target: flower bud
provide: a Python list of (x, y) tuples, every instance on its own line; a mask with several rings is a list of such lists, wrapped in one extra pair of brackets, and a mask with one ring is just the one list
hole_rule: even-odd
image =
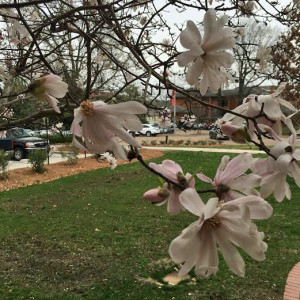
[(238, 127), (234, 125), (228, 123), (224, 123), (226, 124), (221, 125), (221, 129), (224, 134), (231, 138), (231, 140), (237, 143), (243, 144), (251, 140), (251, 138), (246, 127)]
[(152, 189), (144, 193), (143, 198), (148, 201), (149, 201), (154, 204), (164, 201), (169, 195), (170, 194), (169, 190), (165, 187), (157, 187), (159, 188)]
[(179, 172), (176, 174), (179, 184), (185, 186), (187, 183), (186, 177), (180, 172)]
[(230, 138), (232, 137), (232, 135), (238, 131), (239, 127), (238, 127), (235, 125), (233, 125), (229, 123), (225, 123), (221, 125), (221, 128), (222, 132)]

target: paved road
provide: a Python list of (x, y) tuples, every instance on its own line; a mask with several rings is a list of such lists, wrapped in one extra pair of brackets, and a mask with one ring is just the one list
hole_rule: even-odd
[[(10, 170), (18, 169), (22, 168), (31, 167), (31, 166), (28, 161), (28, 159), (23, 159), (20, 161), (15, 161), (11, 160), (9, 163), (8, 168)], [(62, 156), (58, 153), (54, 153), (50, 158), (50, 164), (61, 162), (67, 160), (67, 158), (62, 158)], [(84, 154), (80, 154), (79, 156), (78, 154), (78, 158), (82, 158), (86, 156)], [(91, 156), (91, 154), (87, 154), (87, 156)], [(46, 163), (47, 165), (47, 162)]]

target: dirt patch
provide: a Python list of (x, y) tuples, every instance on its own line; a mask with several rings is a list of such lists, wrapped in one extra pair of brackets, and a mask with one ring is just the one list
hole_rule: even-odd
[[(47, 172), (43, 174), (38, 174), (33, 172), (30, 168), (26, 168), (14, 170), (9, 171), (9, 178), (4, 181), (0, 181), (0, 191), (3, 191), (13, 189), (20, 187), (47, 182), (63, 177), (73, 175), (91, 170), (110, 167), (107, 162), (103, 161), (98, 162), (94, 157), (84, 158), (78, 159), (78, 163), (75, 165), (69, 165), (64, 162), (54, 164), (46, 165)], [(158, 150), (142, 149), (140, 152), (145, 160), (147, 160), (159, 157), (164, 154)], [(137, 161), (135, 159), (131, 162), (118, 160), (118, 165), (132, 163)]]

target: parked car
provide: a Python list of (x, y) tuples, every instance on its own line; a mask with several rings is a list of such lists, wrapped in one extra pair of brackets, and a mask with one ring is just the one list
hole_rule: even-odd
[(209, 136), (211, 139), (222, 140), (229, 140), (229, 136), (228, 138), (226, 135), (225, 136), (221, 130), (221, 128), (217, 126), (215, 126), (211, 128), (209, 132)]
[(160, 128), (159, 128), (157, 124), (157, 126), (152, 124), (142, 124), (143, 126), (142, 130), (138, 133), (145, 135), (149, 137), (151, 136), (155, 136), (160, 133)]
[(174, 134), (174, 128), (171, 126), (166, 127), (168, 128), (160, 128), (160, 133), (169, 134)]
[(193, 124), (193, 129), (196, 130), (204, 130), (206, 128), (204, 123), (199, 123), (197, 124)]
[(0, 149), (7, 151), (13, 151), (13, 158), (18, 161), (22, 159), (22, 158), (26, 158), (29, 152), (38, 149), (43, 149), (49, 152), (50, 146), (48, 141), (36, 136), (32, 136), (32, 130), (21, 128), (13, 128), (6, 131), (6, 137), (0, 139)]

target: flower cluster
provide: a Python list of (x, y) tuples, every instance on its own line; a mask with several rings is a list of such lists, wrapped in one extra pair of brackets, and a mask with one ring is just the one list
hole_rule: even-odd
[(269, 156), (268, 158), (256, 160), (252, 167), (253, 172), (257, 174), (263, 178), (261, 182), (261, 194), (263, 198), (267, 197), (273, 193), (277, 201), (281, 202), (284, 198), (291, 199), (291, 193), (289, 185), (286, 181), (287, 175), (293, 177), (298, 187), (300, 187), (300, 170), (296, 161), (300, 161), (300, 149), (296, 149), (296, 145), (300, 143), (300, 139), (297, 139), (295, 130), (289, 138), (287, 143), (276, 135), (276, 133), (269, 128), (266, 128), (273, 138), (275, 138), (278, 142), (271, 150), (270, 152), (273, 157)]
[(179, 214), (184, 208), (200, 218), (182, 231), (181, 235), (173, 240), (169, 248), (170, 255), (174, 262), (182, 265), (179, 275), (187, 274), (194, 266), (196, 275), (203, 277), (207, 277), (218, 272), (218, 260), (217, 247), (219, 247), (227, 264), (234, 273), (243, 277), (245, 272), (245, 265), (242, 258), (234, 246), (239, 246), (254, 259), (261, 261), (265, 259), (266, 244), (263, 240), (264, 234), (258, 231), (256, 225), (250, 220), (255, 219), (268, 219), (272, 213), (272, 207), (263, 199), (255, 188), (259, 186), (261, 178), (258, 174), (245, 174), (255, 162), (250, 154), (244, 153), (239, 155), (230, 161), (228, 156), (224, 156), (217, 171), (214, 181), (203, 174), (195, 174), (199, 179), (211, 184), (216, 197), (209, 199), (205, 205), (195, 189), (195, 181), (192, 175), (188, 173), (184, 175), (180, 166), (173, 161), (165, 160), (159, 165), (152, 163), (148, 164), (156, 173), (160, 174), (167, 182), (158, 188), (147, 191), (144, 195), (145, 199), (156, 205), (160, 205), (168, 201), (168, 213)]
[[(161, 164), (143, 162), (137, 150), (141, 146), (129, 132), (138, 132), (143, 128), (137, 114), (147, 114), (147, 108), (139, 102), (133, 101), (109, 105), (102, 101), (85, 100), (74, 111), (74, 118), (71, 128), (73, 136), (73, 144), (79, 148), (98, 154), (109, 162), (113, 170), (117, 165), (116, 157), (121, 159), (136, 158), (149, 170), (160, 177), (161, 185), (145, 192), (143, 198), (153, 204), (159, 206), (167, 203), (167, 211), (172, 215), (177, 215), (186, 210), (198, 218), (170, 243), (169, 253), (174, 262), (181, 265), (179, 275), (184, 275), (194, 268), (198, 277), (207, 277), (217, 273), (219, 263), (218, 248), (232, 272), (241, 277), (245, 275), (245, 262), (236, 248), (240, 248), (257, 261), (264, 261), (267, 245), (264, 241), (264, 233), (259, 231), (252, 220), (268, 219), (272, 214), (273, 208), (264, 199), (272, 194), (279, 203), (285, 198), (291, 199), (291, 190), (286, 180), (289, 175), (300, 188), (300, 171), (298, 164), (300, 157), (299, 141), (291, 120), (292, 115), (285, 117), (284, 109), (290, 110), (294, 115), (298, 110), (280, 96), (286, 86), (283, 82), (275, 92), (267, 95), (248, 95), (238, 107), (223, 116), (219, 122), (224, 133), (237, 143), (253, 143), (268, 154), (267, 158), (254, 158), (248, 153), (242, 153), (231, 159), (227, 154), (222, 159), (213, 179), (198, 170), (192, 174), (184, 172), (180, 165), (170, 159), (163, 160)], [(193, 21), (188, 21), (186, 30), (181, 32), (180, 39), (182, 46), (189, 50), (178, 55), (177, 59), (179, 67), (187, 67), (186, 82), (199, 89), (201, 94), (205, 95), (209, 89), (215, 93), (223, 86), (233, 79), (227, 70), (233, 62), (233, 55), (225, 50), (231, 50), (235, 44), (232, 29), (225, 27), (227, 16), (217, 18), (215, 9), (208, 9), (205, 14), (203, 22), (204, 32), (203, 37)], [(60, 112), (57, 98), (63, 98), (68, 90), (68, 86), (59, 75), (49, 74), (36, 79), (28, 88), (29, 93), (39, 99), (48, 101), (56, 112)], [(266, 64), (271, 58), (270, 49), (260, 45), (256, 58), (262, 71), (266, 69)], [(255, 1), (238, 1), (238, 7), (243, 14), (252, 14), (255, 8)], [(171, 124), (171, 109), (163, 108), (160, 114), (160, 127), (165, 128)], [(97, 64), (103, 63), (107, 68), (110, 63), (103, 52), (99, 51), (93, 60)], [(282, 132), (282, 121), (286, 124), (292, 133), (287, 142), (279, 137)], [(183, 127), (190, 127), (196, 117), (192, 115), (184, 115), (180, 122)], [(10, 22), (22, 37), (27, 34), (16, 19), (8, 14), (12, 18)], [(274, 139), (277, 143), (269, 150), (262, 142), (263, 137)], [(129, 5), (134, 10), (148, 1), (140, 0)], [(10, 78), (5, 69), (0, 66), (0, 76), (6, 79)], [(125, 81), (132, 81), (134, 77), (128, 71), (124, 71)], [(210, 193), (206, 203), (199, 197), (200, 193)], [(140, 24), (146, 25), (149, 16), (141, 15)], [(197, 190), (196, 182), (199, 186), (209, 184), (208, 190)], [(129, 38), (132, 29), (127, 28), (123, 34)], [(130, 145), (128, 154), (123, 146), (122, 141)], [(168, 48), (168, 39), (164, 39), (163, 44), (164, 48)], [(81, 90), (84, 84), (77, 79), (77, 85)], [(93, 5), (98, 1), (90, 0)]]
[[(269, 95), (250, 95), (246, 97), (243, 101), (243, 103), (234, 109), (233, 112), (240, 114), (246, 117), (255, 118), (257, 124), (262, 124), (267, 126), (271, 128), (278, 134), (282, 134), (282, 126), (281, 121), (285, 122), (286, 118), (282, 111), (281, 106), (283, 106), (287, 109), (291, 110), (292, 112), (296, 112), (297, 110), (291, 103), (279, 97), (283, 91), (286, 84), (282, 83), (275, 92)], [(232, 122), (229, 124), (235, 125), (239, 127), (243, 126), (245, 121), (243, 117), (234, 115), (230, 113), (226, 113), (220, 121), (221, 123)], [(254, 120), (249, 119), (248, 122), (248, 133), (250, 134), (251, 138), (257, 129), (253, 121)]]

